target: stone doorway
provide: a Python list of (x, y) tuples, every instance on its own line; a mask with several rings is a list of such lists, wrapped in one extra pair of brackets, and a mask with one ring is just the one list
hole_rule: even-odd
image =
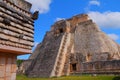
[(75, 63), (71, 64), (70, 65), (70, 72), (76, 72), (77, 70), (77, 64)]

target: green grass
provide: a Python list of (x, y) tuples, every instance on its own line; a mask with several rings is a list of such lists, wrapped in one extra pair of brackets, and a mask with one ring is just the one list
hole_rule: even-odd
[(65, 77), (53, 78), (27, 78), (26, 76), (22, 75), (18, 75), (16, 80), (116, 80), (120, 80), (120, 76), (119, 79), (113, 79), (116, 77), (114, 76), (109, 76), (105, 75), (99, 76), (88, 76), (90, 75), (82, 76), (69, 76)]

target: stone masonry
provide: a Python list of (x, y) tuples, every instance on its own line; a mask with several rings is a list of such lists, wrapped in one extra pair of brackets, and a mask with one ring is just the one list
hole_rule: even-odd
[[(111, 73), (110, 70), (120, 71), (118, 70), (120, 68), (112, 66), (115, 65), (119, 65), (120, 63), (119, 58), (120, 60), (120, 46), (99, 29), (99, 27), (90, 19), (89, 19), (88, 15), (84, 14), (80, 14), (80, 15), (73, 16), (72, 18), (64, 20), (61, 20), (52, 25), (51, 30), (47, 32), (44, 39), (37, 47), (30, 57), (29, 60), (26, 61), (26, 63), (28, 62), (29, 66), (25, 67), (27, 68), (22, 67), (22, 69), (24, 69), (25, 74), (29, 77), (58, 77), (64, 75), (68, 75), (72, 73), (91, 73), (93, 72), (92, 70), (94, 69), (94, 73), (96, 71), (98, 70), (93, 68), (96, 64), (104, 65), (105, 63), (110, 65), (111, 67), (104, 66), (100, 67), (102, 69), (98, 69), (100, 70)], [(92, 65), (90, 69), (90, 67), (91, 63)], [(115, 63), (112, 62), (116, 61), (115, 62)]]
[(31, 53), (31, 50), (33, 45), (34, 39), (33, 41), (34, 27), (34, 21), (33, 17), (34, 17), (30, 12), (31, 7), (32, 5), (24, 0), (0, 0), (0, 80), (15, 80), (16, 78), (16, 72), (17, 68), (16, 64), (17, 56), (20, 55)]

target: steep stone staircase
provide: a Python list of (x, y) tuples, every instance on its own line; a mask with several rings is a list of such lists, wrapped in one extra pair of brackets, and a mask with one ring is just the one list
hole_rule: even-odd
[(72, 35), (74, 34), (71, 34), (70, 44), (67, 49), (66, 60), (64, 66), (64, 68), (62, 72), (63, 72), (62, 75), (69, 75), (70, 73), (70, 57), (72, 50), (74, 41), (73, 43), (73, 36)]
[(67, 52), (68, 48), (68, 47), (70, 43), (71, 34), (69, 33), (64, 33), (63, 39), (62, 39), (61, 43), (58, 54), (55, 65), (54, 70), (54, 75), (58, 77), (62, 75), (62, 72), (64, 68), (64, 65), (66, 61), (66, 57), (68, 50)]

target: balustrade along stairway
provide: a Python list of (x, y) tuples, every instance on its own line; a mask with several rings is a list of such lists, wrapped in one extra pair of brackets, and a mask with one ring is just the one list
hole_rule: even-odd
[(54, 75), (58, 77), (62, 75), (62, 72), (64, 68), (64, 65), (66, 61), (66, 56), (68, 51), (67, 51), (69, 46), (71, 37), (71, 33), (64, 33), (64, 35), (62, 39), (61, 43), (58, 54), (54, 68)]

